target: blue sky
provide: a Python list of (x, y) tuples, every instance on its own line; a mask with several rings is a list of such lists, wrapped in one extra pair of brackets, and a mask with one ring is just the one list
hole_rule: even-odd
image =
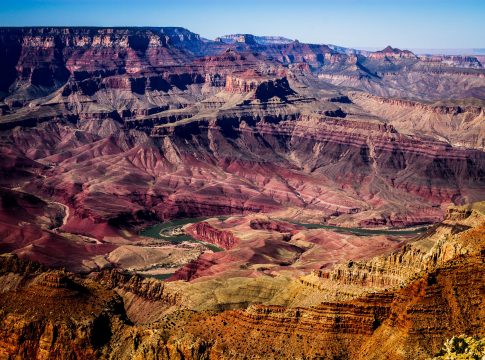
[(383, 47), (389, 44), (403, 48), (485, 48), (485, 0), (283, 0), (172, 0), (14, 0), (10, 1), (0, 0), (0, 26), (31, 26), (35, 25), (78, 26), (181, 26), (211, 39), (223, 34), (236, 33), (251, 33), (259, 35), (281, 35), (304, 42), (327, 43), (355, 47)]

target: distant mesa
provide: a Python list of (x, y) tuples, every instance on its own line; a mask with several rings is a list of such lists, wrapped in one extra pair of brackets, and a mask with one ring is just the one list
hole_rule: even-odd
[(262, 75), (253, 70), (233, 74), (227, 77), (225, 90), (232, 93), (245, 93), (254, 92), (254, 99), (260, 100), (262, 102), (266, 102), (273, 97), (277, 97), (282, 101), (286, 101), (288, 96), (297, 94), (291, 88), (286, 77), (271, 77)]
[(388, 45), (387, 47), (382, 50), (381, 51), (381, 52), (388, 53), (393, 53), (398, 54), (402, 52), (401, 50), (397, 48), (393, 48), (392, 46)]
[(215, 41), (223, 43), (228, 44), (242, 43), (250, 45), (278, 45), (289, 44), (293, 42), (293, 40), (284, 37), (278, 36), (257, 36), (250, 34), (229, 34), (231, 35), (226, 35), (216, 38)]
[(401, 58), (413, 58), (417, 59), (417, 56), (412, 52), (408, 50), (402, 50), (397, 48), (393, 48), (393, 47), (389, 45), (382, 50), (374, 52), (369, 55), (370, 58), (375, 58), (379, 59), (384, 57)]

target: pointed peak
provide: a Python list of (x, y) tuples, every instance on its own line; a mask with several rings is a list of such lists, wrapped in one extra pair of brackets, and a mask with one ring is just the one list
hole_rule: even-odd
[(377, 57), (384, 56), (396, 58), (396, 57), (401, 58), (415, 58), (416, 56), (415, 54), (408, 50), (402, 50), (398, 48), (393, 48), (392, 46), (388, 45), (388, 46), (383, 49), (384, 50), (377, 51), (371, 54), (371, 57)]
[(384, 49), (380, 51), (386, 53), (397, 53), (401, 52), (401, 50), (396, 48), (391, 47), (393, 46), (388, 45), (388, 46), (384, 48)]

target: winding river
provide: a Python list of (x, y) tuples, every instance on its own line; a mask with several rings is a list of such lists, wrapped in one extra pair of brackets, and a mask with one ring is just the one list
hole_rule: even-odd
[[(201, 243), (209, 249), (215, 252), (223, 251), (224, 250), (212, 244), (211, 244), (194, 239), (193, 237), (182, 232), (182, 227), (187, 224), (200, 222), (215, 217), (201, 217), (197, 218), (189, 218), (173, 220), (162, 223), (159, 223), (146, 228), (139, 232), (139, 235), (152, 238), (168, 241), (173, 244), (178, 244), (185, 242)], [(223, 217), (218, 217), (219, 219), (223, 219)]]
[(291, 222), (294, 224), (302, 226), (308, 229), (326, 229), (337, 232), (351, 234), (361, 236), (389, 235), (401, 236), (410, 235), (418, 235), (424, 233), (428, 228), (428, 226), (416, 227), (411, 228), (387, 229), (380, 229), (358, 228), (343, 227), (328, 225), (318, 224), (314, 224)]
[[(183, 242), (194, 242), (201, 243), (213, 251), (223, 251), (223, 250), (211, 244), (201, 242), (182, 232), (182, 227), (188, 224), (204, 221), (213, 217), (200, 217), (196, 218), (188, 218), (173, 220), (153, 225), (140, 231), (139, 235), (167, 241), (173, 244), (179, 244)], [(337, 232), (362, 236), (388, 235), (403, 236), (407, 236), (418, 235), (425, 232), (428, 228), (427, 226), (409, 228), (393, 229), (375, 229), (342, 227), (329, 225), (305, 223), (301, 223), (280, 219), (291, 223), (302, 226), (307, 229), (326, 229)], [(221, 220), (227, 218), (227, 216), (216, 217)]]

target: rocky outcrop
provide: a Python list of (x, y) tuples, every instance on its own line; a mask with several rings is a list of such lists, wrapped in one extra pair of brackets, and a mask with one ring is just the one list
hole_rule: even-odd
[[(108, 306), (105, 311), (105, 320), (94, 321), (92, 331), (89, 327), (78, 329), (74, 338), (77, 354), (86, 358), (95, 358), (102, 354), (107, 357), (112, 354), (121, 359), (141, 355), (145, 358), (156, 358), (165, 353), (176, 359), (182, 358), (193, 359), (203, 356), (217, 356), (221, 358), (238, 358), (242, 356), (262, 356), (266, 358), (327, 357), (344, 357), (360, 359), (412, 358), (421, 359), (431, 356), (439, 350), (443, 340), (458, 331), (474, 335), (480, 327), (484, 315), (480, 305), (480, 275), (483, 271), (480, 261), (470, 260), (457, 262), (417, 280), (397, 292), (378, 293), (362, 298), (340, 303), (327, 302), (313, 308), (289, 308), (255, 305), (244, 311), (228, 311), (217, 314), (206, 314), (182, 313), (166, 317), (162, 321), (143, 327), (129, 328), (121, 323), (111, 313), (117, 306)], [(17, 314), (15, 331), (12, 326), (12, 314), (2, 318), (3, 326), (1, 336), (6, 354), (17, 354), (19, 348), (32, 356), (47, 355), (66, 356), (72, 352), (72, 348), (62, 347), (64, 339), (72, 331), (61, 325), (44, 325), (31, 321), (28, 325), (32, 332), (24, 336), (27, 323)], [(115, 332), (109, 337), (102, 338), (103, 325)], [(76, 303), (71, 303), (71, 307), (77, 310), (78, 316), (85, 316)], [(32, 339), (36, 335), (40, 340), (29, 342), (21, 339)], [(161, 336), (165, 336), (166, 341), (161, 341)], [(98, 339), (92, 344), (89, 339)]]
[[(482, 244), (485, 238), (481, 232), (485, 225), (483, 221), (483, 212), (478, 204), (473, 207), (453, 207), (449, 209), (443, 222), (430, 228), (421, 238), (407, 244), (399, 250), (385, 256), (374, 257), (370, 260), (362, 261), (350, 261), (336, 266), (330, 270), (322, 270), (314, 271), (313, 275), (337, 284), (350, 286), (354, 285), (376, 289), (396, 288), (404, 285), (411, 279), (423, 272), (431, 272), (453, 259), (463, 256), (480, 256), (482, 249)], [(326, 287), (322, 283), (320, 287)]]
[(207, 256), (202, 255), (197, 259), (187, 264), (180, 269), (176, 271), (173, 275), (168, 278), (168, 281), (178, 281), (176, 280), (190, 281), (200, 277), (202, 272), (211, 268), (215, 263), (206, 257)]
[(217, 38), (220, 40), (226, 39), (228, 40), (232, 40), (236, 42), (242, 43), (250, 45), (256, 45), (257, 43), (255, 38), (254, 35), (248, 34), (237, 34), (239, 35), (234, 35), (227, 37)]
[(239, 239), (233, 235), (230, 231), (226, 231), (215, 228), (207, 222), (200, 222), (191, 225), (185, 228), (184, 227), (184, 231), (195, 239), (213, 244), (224, 249), (230, 249), (238, 244)]
[[(311, 309), (274, 307), (270, 306), (251, 306), (245, 311), (226, 312), (215, 318), (202, 319), (202, 324), (210, 324), (214, 332), (214, 337), (206, 337), (197, 325), (192, 323), (188, 323), (186, 334), (180, 341), (179, 346), (185, 355), (191, 343), (199, 335), (206, 344), (210, 344), (205, 352), (213, 356), (218, 353), (221, 358), (230, 357), (229, 352), (244, 354), (251, 356), (261, 356), (269, 359), (306, 357), (313, 358), (331, 358), (332, 356), (349, 357), (358, 353), (358, 348), (371, 336), (374, 331), (388, 316), (392, 299), (392, 294), (374, 296), (345, 304), (338, 304), (326, 303)], [(218, 343), (213, 342), (216, 338), (220, 339)], [(233, 342), (228, 343), (230, 337)]]
[(107, 270), (102, 272), (92, 274), (93, 278), (100, 282), (109, 289), (121, 290), (125, 292), (129, 292), (145, 300), (149, 301), (162, 303), (166, 305), (173, 305), (177, 303), (177, 297), (166, 290), (163, 282), (152, 279), (146, 278), (140, 275), (126, 273), (116, 270)]
[(9, 273), (14, 273), (23, 276), (40, 274), (47, 269), (41, 265), (41, 264), (24, 259), (20, 259), (16, 256), (12, 254), (2, 254), (0, 257), (0, 275), (5, 275)]
[(251, 73), (249, 74), (235, 74), (227, 77), (225, 84), (225, 90), (229, 92), (242, 93), (248, 93), (255, 90), (258, 86), (260, 84), (264, 81), (264, 78), (260, 78), (257, 74)]
[(454, 67), (469, 68), (476, 68), (478, 69), (483, 68), (483, 61), (479, 61), (478, 57), (473, 56), (449, 55), (422, 55), (418, 57), (421, 61), (433, 64), (442, 64), (448, 66)]
[(286, 101), (288, 96), (296, 94), (290, 87), (287, 80), (284, 76), (283, 78), (274, 80), (270, 80), (262, 83), (256, 88), (254, 96), (257, 99), (263, 102), (267, 102), (269, 100), (274, 97), (278, 98), (281, 101)]
[[(23, 280), (17, 288), (4, 292), (0, 298), (0, 355), (6, 358), (25, 357), (35, 359), (62, 358), (72, 358), (95, 359), (100, 357), (116, 331), (120, 331), (127, 321), (121, 298), (113, 292), (107, 291), (92, 281), (84, 281), (61, 271), (38, 272), (40, 268), (35, 270), (20, 266), (0, 275), (0, 282), (4, 283), (4, 279), (14, 275), (22, 277)], [(26, 263), (15, 258), (2, 256), (0, 260), (2, 267), (13, 262), (20, 264)]]
[(417, 56), (410, 51), (408, 50), (401, 50), (397, 48), (394, 48), (390, 46), (388, 46), (382, 50), (371, 53), (369, 56), (370, 59), (382, 59), (386, 58), (407, 59), (417, 59)]
[(232, 93), (253, 93), (252, 98), (262, 102), (266, 102), (272, 98), (275, 97), (282, 101), (286, 101), (288, 96), (297, 94), (291, 89), (286, 77), (272, 79), (261, 75), (251, 71), (239, 74), (237, 73), (227, 76), (225, 84), (225, 90)]

